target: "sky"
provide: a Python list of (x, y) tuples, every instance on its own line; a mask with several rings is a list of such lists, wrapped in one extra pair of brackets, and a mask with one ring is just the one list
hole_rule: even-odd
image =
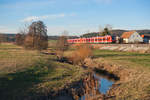
[(99, 31), (99, 29), (104, 27), (108, 24), (112, 26), (113, 29), (126, 29), (130, 30), (145, 29), (150, 29), (150, 0), (0, 0), (0, 33), (16, 33), (18, 32), (26, 26), (30, 25), (33, 21), (35, 21), (40, 20), (44, 22), (47, 27), (48, 31), (48, 35), (61, 35), (63, 32), (65, 30), (69, 32), (69, 35), (80, 35), (87, 32), (95, 32)]

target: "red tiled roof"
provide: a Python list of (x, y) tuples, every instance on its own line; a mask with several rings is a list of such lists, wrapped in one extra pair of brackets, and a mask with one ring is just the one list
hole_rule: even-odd
[(137, 31), (130, 31), (128, 32), (124, 32), (121, 37), (124, 38), (128, 38), (135, 32)]

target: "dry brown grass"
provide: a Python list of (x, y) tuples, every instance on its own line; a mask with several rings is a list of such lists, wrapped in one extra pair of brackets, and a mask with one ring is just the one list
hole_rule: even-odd
[(16, 70), (20, 70), (26, 68), (28, 67), (26, 66), (29, 66), (33, 64), (36, 60), (40, 58), (40, 54), (39, 56), (38, 51), (24, 50), (22, 47), (13, 45), (9, 43), (3, 43), (0, 47), (0, 72), (6, 72), (4, 73), (9, 72), (7, 73), (18, 71)]
[[(96, 50), (94, 56), (98, 59), (94, 59), (94, 63), (95, 61), (97, 67), (109, 71), (107, 72), (113, 73), (121, 78), (120, 79), (120, 80), (116, 82), (109, 93), (109, 95), (114, 96), (115, 96), (114, 100), (150, 100), (150, 78), (149, 80), (150, 72), (150, 58), (149, 60), (150, 54), (143, 53), (129, 52), (120, 52), (114, 51), (100, 50)], [(97, 58), (100, 57), (102, 58)], [(111, 100), (113, 99), (108, 99)]]
[(93, 55), (92, 51), (92, 47), (91, 47), (88, 45), (82, 45), (78, 44), (77, 46), (76, 44), (76, 50), (72, 52), (71, 56), (69, 58), (70, 61), (74, 63), (72, 64), (82, 64), (80, 65), (84, 66), (84, 60), (87, 58), (91, 57)]
[(0, 99), (3, 100), (38, 100), (50, 97), (52, 95), (51, 91), (55, 91), (54, 93), (64, 88), (66, 84), (71, 84), (72, 82), (80, 80), (80, 79), (86, 72), (81, 67), (75, 66), (65, 63), (58, 62), (56, 61), (56, 57), (55, 55), (51, 55), (41, 54), (39, 51), (25, 50), (21, 47), (12, 44), (6, 43), (8, 44), (4, 44), (0, 45), (0, 95)]

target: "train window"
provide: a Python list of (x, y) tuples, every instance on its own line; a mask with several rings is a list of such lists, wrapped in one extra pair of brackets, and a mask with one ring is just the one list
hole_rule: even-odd
[(115, 36), (112, 36), (112, 40), (115, 40)]

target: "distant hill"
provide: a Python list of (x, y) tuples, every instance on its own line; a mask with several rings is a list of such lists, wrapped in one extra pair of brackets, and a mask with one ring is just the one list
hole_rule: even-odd
[(136, 30), (138, 33), (143, 34), (150, 34), (150, 30)]
[[(130, 31), (134, 31), (132, 30), (126, 30), (114, 29), (116, 30), (112, 30), (111, 33), (112, 36), (120, 36), (125, 32)], [(93, 32), (89, 33), (86, 33), (80, 36), (83, 37), (89, 37), (100, 36), (98, 35), (102, 33), (99, 32)], [(150, 30), (134, 30), (136, 31), (142, 35), (143, 33), (143, 35), (146, 34), (150, 34)]]

